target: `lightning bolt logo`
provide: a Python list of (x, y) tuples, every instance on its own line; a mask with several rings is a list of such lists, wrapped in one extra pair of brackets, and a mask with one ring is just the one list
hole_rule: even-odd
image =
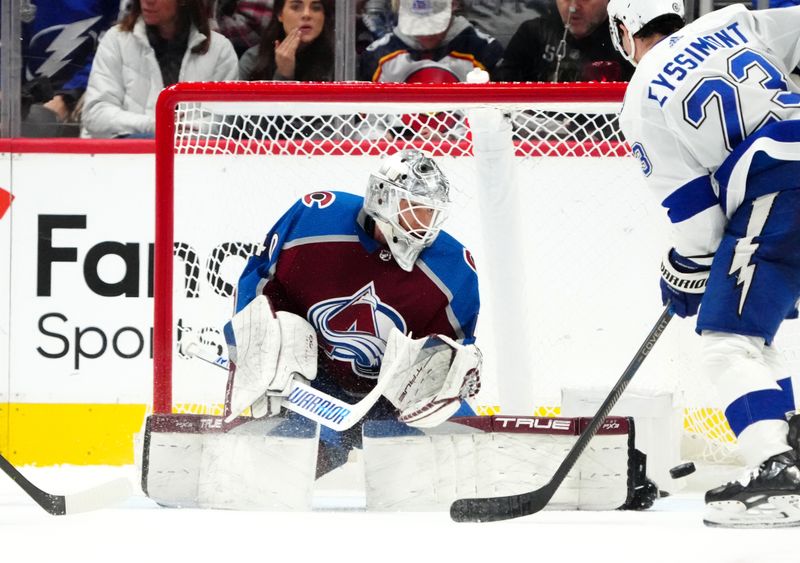
[(68, 56), (88, 39), (84, 34), (97, 22), (102, 18), (102, 15), (64, 25), (55, 26), (42, 30), (31, 39), (32, 44), (39, 38), (46, 34), (52, 34), (58, 30), (58, 34), (45, 50), (50, 54), (38, 68), (33, 75), (28, 76), (28, 80), (37, 75), (51, 77), (72, 61)]
[(734, 252), (729, 274), (732, 275), (738, 272), (737, 286), (742, 286), (742, 291), (738, 311), (741, 316), (755, 273), (756, 266), (750, 262), (760, 245), (754, 242), (755, 238), (761, 235), (775, 200), (778, 194), (773, 193), (758, 198), (753, 202), (751, 215), (747, 227), (746, 235), (738, 240)]

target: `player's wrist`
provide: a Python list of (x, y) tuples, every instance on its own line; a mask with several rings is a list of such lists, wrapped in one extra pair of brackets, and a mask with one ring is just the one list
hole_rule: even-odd
[(673, 246), (668, 253), (668, 257), (673, 266), (678, 270), (688, 273), (700, 271), (706, 271), (710, 270), (711, 262), (713, 259), (713, 255), (707, 256), (686, 256), (680, 253)]
[(710, 266), (700, 264), (691, 258), (682, 256), (673, 248), (667, 252), (662, 261), (661, 268), (661, 274), (663, 282), (671, 288), (683, 293), (700, 294), (704, 293), (707, 282), (710, 272)]

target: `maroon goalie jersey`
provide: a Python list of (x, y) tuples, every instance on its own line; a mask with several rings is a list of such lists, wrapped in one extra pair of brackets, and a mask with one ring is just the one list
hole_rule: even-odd
[(319, 348), (319, 371), (314, 386), (331, 385), (354, 397), (369, 392), (376, 382), (390, 329), (394, 327), (416, 338), (438, 333), (472, 344), (479, 307), (478, 281), (472, 256), (459, 242), (445, 232), (440, 233), (433, 245), (423, 251), (411, 272), (404, 271), (395, 262), (388, 247), (375, 241), (364, 229), (366, 214), (362, 211), (363, 197), (341, 192), (315, 192), (305, 196), (287, 211), (267, 235), (263, 252), (249, 260), (238, 284), (237, 312), (261, 293), (267, 295), (276, 310), (284, 310), (302, 316), (316, 328)]

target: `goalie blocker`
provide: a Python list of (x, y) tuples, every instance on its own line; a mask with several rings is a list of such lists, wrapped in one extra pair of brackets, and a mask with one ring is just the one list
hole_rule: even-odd
[[(421, 430), (393, 420), (369, 421), (364, 424), (364, 468), (367, 510), (447, 510), (454, 499), (472, 496), (514, 494), (545, 483), (589, 419), (497, 416), (456, 418), (437, 427)], [(227, 424), (222, 417), (199, 415), (152, 415), (146, 425), (142, 471), (142, 488), (148, 496), (164, 506), (238, 509), (305, 510), (312, 509), (318, 433), (305, 426), (292, 428), (284, 418), (251, 419), (240, 417)], [(559, 509), (603, 510), (649, 508), (658, 494), (655, 485), (645, 477), (645, 455), (635, 449), (633, 419), (610, 416), (554, 498), (551, 507)]]

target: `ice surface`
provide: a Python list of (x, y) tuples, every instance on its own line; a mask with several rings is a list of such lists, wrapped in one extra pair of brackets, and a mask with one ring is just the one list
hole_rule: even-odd
[(120, 506), (72, 516), (49, 516), (7, 477), (0, 473), (0, 562), (73, 562), (80, 563), (130, 561), (165, 562), (256, 561), (261, 562), (366, 561), (419, 563), (465, 561), (664, 563), (775, 563), (800, 561), (797, 548), (800, 530), (723, 530), (706, 528), (701, 521), (702, 501), (699, 493), (675, 495), (658, 501), (653, 509), (643, 512), (566, 512), (546, 511), (526, 518), (491, 524), (455, 524), (446, 513), (364, 513), (363, 497), (329, 479), (315, 501), (314, 512), (296, 513), (244, 512), (160, 508), (139, 491), (135, 467), (60, 467), (20, 467), (27, 477), (48, 492), (62, 494), (78, 491), (122, 475), (131, 478), (137, 494)]

